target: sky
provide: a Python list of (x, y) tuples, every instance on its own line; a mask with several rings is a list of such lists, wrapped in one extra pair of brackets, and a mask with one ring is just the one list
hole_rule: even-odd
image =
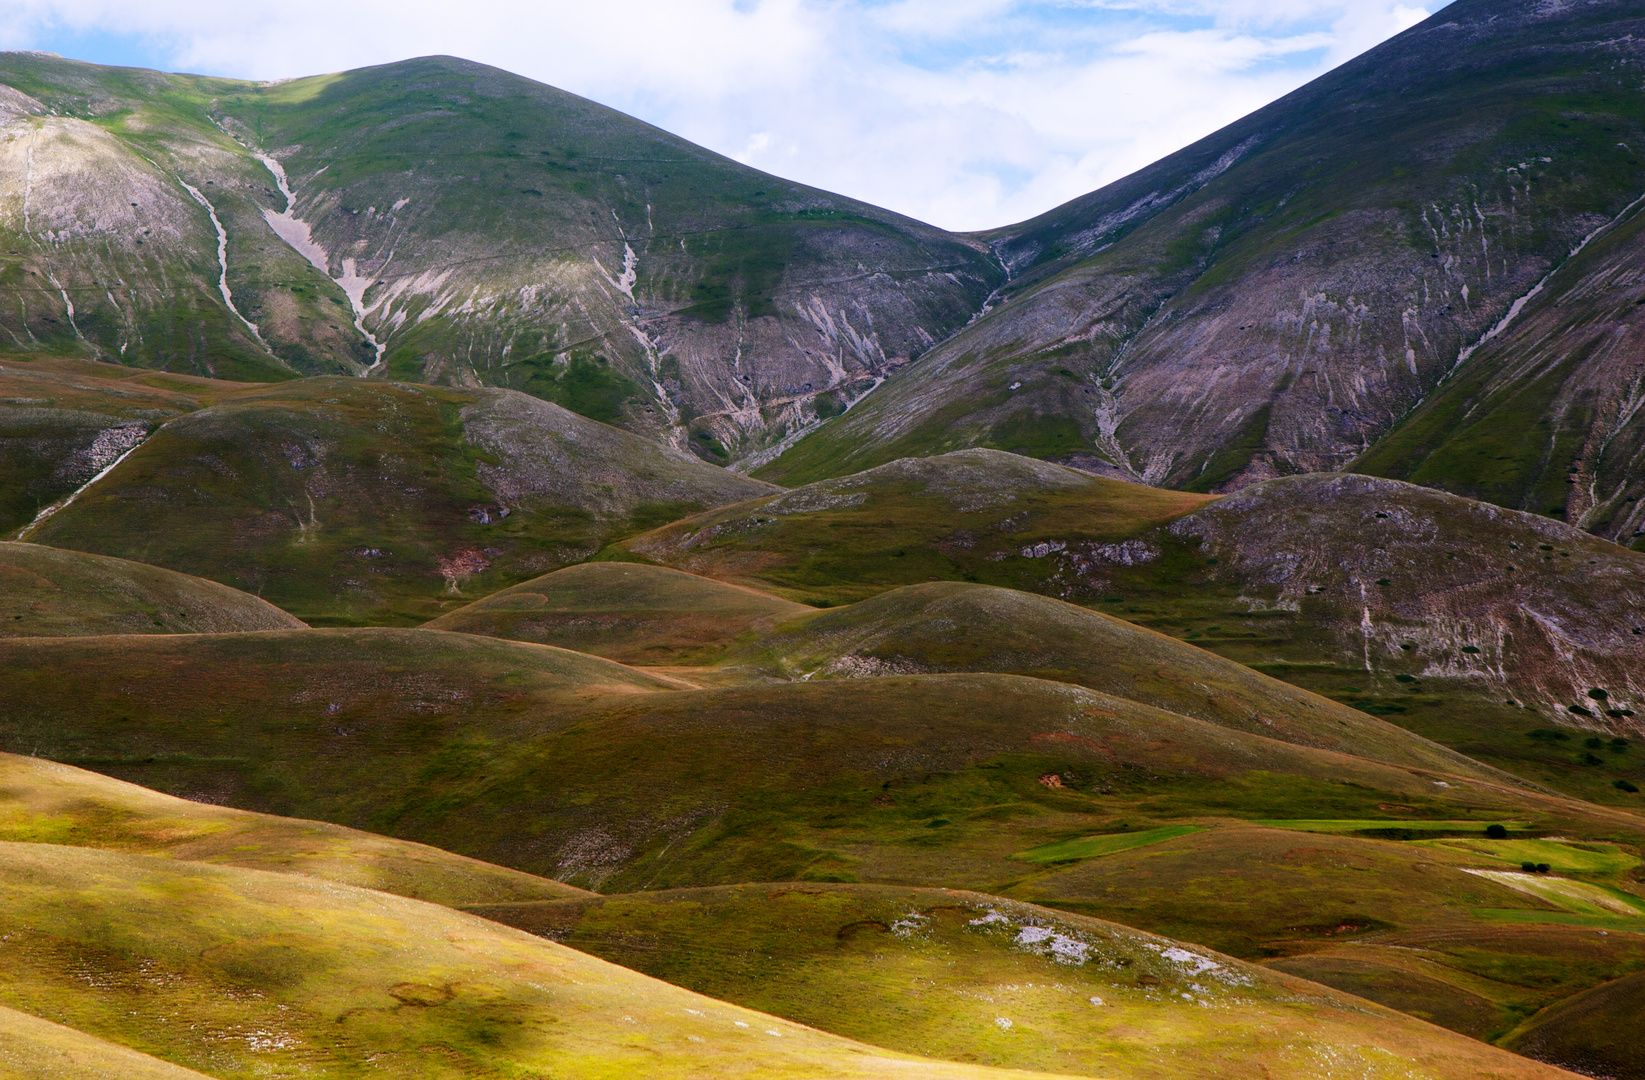
[(1132, 172), (1254, 110), (1425, 18), (1449, 0), (458, 0), (0, 0), (0, 49), (40, 49), (83, 60), (252, 79), (294, 78), (441, 52), (488, 63), (596, 100), (770, 173), (865, 200), (953, 230), (976, 230), (1023, 220)]

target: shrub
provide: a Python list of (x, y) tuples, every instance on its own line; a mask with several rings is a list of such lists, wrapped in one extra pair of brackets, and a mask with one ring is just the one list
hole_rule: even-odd
[(1551, 868), (1549, 864), (1545, 863), (1538, 863), (1535, 868), (1536, 872), (1545, 874), (1550, 872)]
[(1528, 873), (1534, 873), (1536, 870), (1536, 863), (1526, 861), (1521, 863), (1521, 871)]
[(1527, 733), (1528, 737), (1534, 739), (1542, 741), (1566, 741), (1571, 737), (1565, 732), (1554, 729), (1536, 729)]
[(1626, 750), (1629, 744), (1627, 739), (1622, 737), (1616, 737), (1610, 740), (1610, 745), (1613, 751), (1620, 752)]
[(1486, 827), (1485, 834), (1488, 838), (1497, 839), (1506, 839), (1508, 835), (1506, 827), (1500, 824), (1491, 824)]
[(1596, 749), (1601, 748), (1604, 744), (1603, 740), (1598, 737), (1590, 737), (1583, 742), (1585, 746), (1591, 749)]
[(1585, 752), (1579, 760), (1579, 763), (1586, 766), (1600, 765), (1604, 763), (1602, 759), (1590, 752)]
[(1622, 791), (1630, 793), (1637, 793), (1640, 788), (1625, 779), (1619, 779), (1614, 782), (1614, 787)]
[(1478, 655), (1481, 651), (1478, 647), (1472, 645), (1462, 646), (1461, 651), (1466, 654), (1473, 655)]
[(1587, 696), (1592, 699), (1603, 702), (1608, 699), (1608, 694), (1606, 690), (1598, 688), (1592, 688), (1587, 691)]
[(1568, 707), (1568, 711), (1573, 714), (1591, 718), (1594, 714), (1587, 709), (1579, 705), (1573, 705)]

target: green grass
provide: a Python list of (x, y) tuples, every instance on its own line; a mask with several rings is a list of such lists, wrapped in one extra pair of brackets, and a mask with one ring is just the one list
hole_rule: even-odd
[(1052, 864), (1098, 857), (1153, 844), (1201, 831), (1201, 827), (1180, 825), (1162, 827), (1134, 833), (1091, 836), (1045, 845), (1015, 854), (1012, 858), (1043, 864)]
[[(1337, 820), (1259, 819), (1253, 823), (1265, 826), (1307, 832), (1344, 835), (1356, 833), (1396, 831), (1414, 833), (1429, 833), (1438, 832), (1451, 833), (1466, 832), (1482, 834), (1486, 825), (1496, 823), (1480, 820), (1427, 820), (1393, 819)], [(1500, 823), (1513, 830), (1524, 830), (1532, 827), (1529, 822), (1504, 821)]]
[(1435, 840), (1428, 843), (1454, 850), (1485, 856), (1516, 868), (1524, 863), (1547, 864), (1553, 872), (1603, 876), (1618, 876), (1642, 864), (1640, 858), (1613, 845), (1603, 844), (1582, 844), (1550, 839), (1493, 840), (1485, 838), (1472, 838), (1467, 840)]

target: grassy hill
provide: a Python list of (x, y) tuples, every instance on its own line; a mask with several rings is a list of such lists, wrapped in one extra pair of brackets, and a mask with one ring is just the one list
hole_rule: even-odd
[(55, 356), (0, 352), (0, 534), (11, 533), (84, 484), (163, 422), (205, 406), (223, 393), (247, 386)]
[(263, 600), (219, 584), (135, 562), (24, 543), (0, 542), (0, 637), (67, 636), (131, 633), (209, 633), (300, 628), (305, 624)]
[(0, 62), (8, 109), (0, 115), (0, 179), (0, 235), (20, 254), (0, 257), (1, 321), (17, 341), (177, 371), (259, 379), (374, 371), (413, 381), (512, 387), (718, 461), (746, 457), (856, 400), (888, 372), (964, 325), (1006, 275), (981, 241), (951, 235), (881, 209), (764, 174), (592, 102), (491, 67), (438, 56), (304, 79), (257, 83), (91, 65), (38, 54), (6, 53)]
[(1630, 1023), (1639, 1016), (1645, 994), (1645, 972), (1637, 972), (1572, 997), (1536, 1016), (1509, 1038), (1505, 1044), (1521, 1053), (1530, 1054), (1586, 1075), (1638, 1076), (1645, 1065), (1637, 1042), (1625, 1036)]
[(8, 961), (0, 978), (0, 1002), (225, 1080), (279, 1073), (435, 1078), (522, 1073), (573, 1075), (861, 1077), (909, 1074), (942, 1078), (1009, 1076), (973, 1066), (917, 1061), (690, 993), (538, 938), (435, 905), (304, 878), (41, 844), (4, 844), (0, 868), (0, 916)]
[(37, 542), (135, 559), (251, 591), (314, 624), (415, 623), (461, 601), (462, 589), (490, 590), (586, 557), (612, 538), (691, 511), (771, 491), (771, 487), (684, 456), (667, 454), (640, 438), (514, 391), (461, 390), (325, 377), (245, 391), (166, 424), (93, 487), (28, 534)]
[[(1451, 369), (1579, 243), (1635, 203), (1645, 121), (1616, 43), (1638, 39), (1641, 13), (1627, 5), (1542, 4), (1539, 0), (1457, 0), (1421, 23), (1274, 103), (1141, 171), (1029, 221), (982, 234), (1013, 274), (990, 312), (898, 373), (863, 403), (799, 441), (762, 474), (789, 484), (842, 475), (899, 458), (979, 445), (1096, 467), (1152, 483), (1214, 492), (1277, 476), (1343, 469), (1389, 432), (1404, 447), (1360, 463), (1544, 513), (1553, 506), (1612, 536), (1641, 527), (1626, 464), (1636, 452), (1630, 350), (1601, 345), (1631, 321), (1615, 314), (1638, 295), (1630, 277), (1569, 276), (1573, 300), (1583, 279), (1593, 300), (1524, 323), (1526, 337), (1472, 353), (1478, 364)], [(1570, 469), (1606, 480), (1590, 494), (1563, 486)], [(1553, 281), (1543, 295), (1550, 305), (1565, 291)]]
[(1638, 554), (1558, 522), (1394, 481), (1326, 474), (1274, 480), (1216, 500), (1107, 480), (994, 451), (967, 451), (902, 462), (794, 489), (775, 499), (723, 507), (620, 542), (601, 557), (644, 559), (820, 605), (860, 600), (905, 585), (950, 580), (1002, 586), (1086, 605), (1178, 638), (1385, 718), (1501, 767), (1588, 798), (1628, 804), (1645, 775), (1626, 749), (1586, 754), (1584, 742), (1638, 737), (1645, 633), (1635, 613), (1645, 601), (1645, 563)]
[(295, 874), (447, 905), (536, 901), (580, 895), (581, 891), (560, 883), (455, 855), (438, 849), (320, 822), (295, 820), (176, 798), (86, 770), (32, 757), (0, 753), (0, 841), (48, 843)]
[(1317, 1077), (1323, 1075), (1488, 1075), (1538, 1067), (1401, 1016), (1240, 961), (1101, 921), (958, 890), (809, 883), (801, 886), (754, 885), (668, 891), (473, 910), (691, 989), (904, 1052), (1085, 1076), (1122, 1077)]
[(819, 605), (856, 601), (897, 586), (932, 580), (964, 580), (1044, 592), (1052, 564), (1033, 552), (1042, 541), (1118, 543), (1205, 504), (1210, 499), (1094, 477), (1086, 473), (999, 451), (971, 450), (937, 456), (900, 460), (848, 477), (809, 484), (777, 496), (689, 517), (620, 543), (618, 552), (707, 576), (767, 589), (787, 598)]
[(720, 660), (733, 640), (809, 613), (805, 606), (752, 590), (662, 567), (631, 563), (590, 563), (571, 566), (500, 591), (424, 624), (425, 629), (452, 631), (560, 646), (635, 665), (695, 665)]
[(94, 1076), (111, 1080), (209, 1080), (204, 1074), (176, 1066), (133, 1050), (15, 1010), (0, 1007), (0, 1058), (8, 1076), (21, 1080), (72, 1080), (79, 1077)]

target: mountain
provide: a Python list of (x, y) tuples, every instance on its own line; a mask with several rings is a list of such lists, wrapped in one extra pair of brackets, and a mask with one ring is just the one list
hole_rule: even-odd
[(1637, 5), (1548, 3), (1543, 0), (1456, 0), (1424, 22), (1260, 111), (1138, 173), (1031, 220), (983, 235), (1013, 274), (986, 315), (900, 372), (852, 411), (804, 438), (762, 474), (791, 484), (851, 472), (901, 457), (983, 445), (1074, 463), (1154, 484), (1217, 492), (1278, 476), (1355, 467), (1434, 483), (1628, 539), (1640, 527), (1636, 350), (1626, 342), (1637, 291), (1627, 264), (1635, 237), (1645, 125), (1631, 77), (1645, 25)]
[(0, 637), (98, 635), (128, 633), (210, 633), (301, 628), (305, 624), (261, 599), (215, 583), (134, 562), (22, 543), (0, 542)]
[(313, 623), (416, 623), (437, 614), (467, 587), (485, 591), (588, 557), (612, 539), (688, 512), (778, 490), (517, 391), (496, 389), (467, 390), (319, 376), (238, 392), (165, 423), (82, 494), (25, 531), (31, 541), (152, 563), (251, 591)]
[(53, 350), (196, 374), (258, 379), (370, 371), (423, 382), (517, 388), (720, 462), (745, 459), (818, 418), (838, 413), (895, 369), (965, 324), (1005, 275), (986, 246), (857, 202), (762, 174), (589, 101), (486, 66), (440, 56), (315, 78), (260, 84), (81, 64), (35, 53), (0, 54), (0, 261), (1, 322), (13, 348)]

